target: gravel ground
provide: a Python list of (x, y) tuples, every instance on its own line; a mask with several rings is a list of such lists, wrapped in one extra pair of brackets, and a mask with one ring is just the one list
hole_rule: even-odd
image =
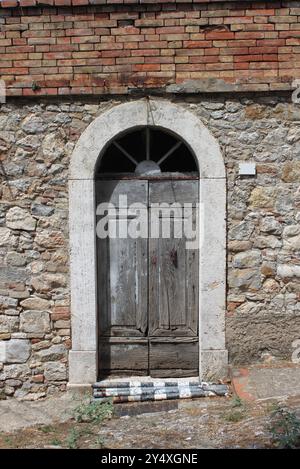
[[(145, 410), (145, 404), (139, 407), (139, 405), (115, 406), (116, 414), (100, 423), (77, 423), (73, 417), (75, 408), (80, 401), (70, 395), (32, 403), (10, 401), (0, 402), (0, 448), (147, 448), (175, 448), (179, 449), (198, 448), (268, 448), (274, 446), (269, 432), (270, 416), (278, 400), (270, 400), (258, 402), (245, 402), (235, 398), (206, 398), (174, 402), (165, 406), (167, 410), (161, 410), (164, 404), (152, 405), (148, 408), (152, 412), (135, 415), (116, 416), (124, 411), (134, 414)], [(298, 413), (300, 409), (300, 398), (282, 399), (279, 403)], [(19, 415), (26, 407), (26, 412)], [(6, 412), (2, 411), (6, 404)], [(35, 426), (31, 423), (35, 419)]]

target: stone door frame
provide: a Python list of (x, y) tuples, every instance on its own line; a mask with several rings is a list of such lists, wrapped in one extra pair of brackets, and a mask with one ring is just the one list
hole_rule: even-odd
[(69, 209), (70, 251), (72, 348), (69, 354), (69, 386), (88, 386), (96, 382), (98, 377), (98, 346), (97, 342), (98, 330), (97, 317), (98, 313), (97, 302), (95, 188), (94, 174), (96, 164), (100, 155), (108, 144), (115, 136), (133, 127), (151, 125), (173, 132), (186, 142), (195, 156), (199, 168), (200, 186), (199, 194), (200, 210), (200, 244), (205, 247), (199, 251), (199, 376), (201, 380), (214, 380), (226, 376), (228, 358), (225, 346), (226, 230), (226, 185), (225, 168), (220, 148), (216, 140), (196, 115), (182, 107), (165, 100), (151, 99), (143, 99), (115, 106), (98, 117), (90, 124), (80, 137), (72, 154), (69, 177)]

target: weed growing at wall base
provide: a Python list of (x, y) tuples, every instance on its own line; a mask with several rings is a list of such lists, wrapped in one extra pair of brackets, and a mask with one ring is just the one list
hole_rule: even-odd
[(295, 448), (299, 447), (300, 441), (300, 419), (296, 416), (295, 412), (283, 407), (277, 406), (271, 415), (271, 423), (269, 429), (272, 435), (272, 439), (279, 448)]
[(91, 401), (89, 398), (83, 402), (75, 408), (74, 413), (75, 420), (78, 422), (100, 423), (104, 420), (112, 417), (113, 413), (113, 405), (111, 400), (101, 401), (100, 402), (96, 401)]

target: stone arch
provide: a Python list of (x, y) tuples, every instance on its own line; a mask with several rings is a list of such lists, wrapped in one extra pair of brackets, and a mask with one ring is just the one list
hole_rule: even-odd
[(100, 153), (110, 140), (120, 133), (137, 126), (150, 125), (161, 127), (170, 130), (179, 136), (190, 146), (198, 161), (201, 179), (218, 178), (225, 178), (225, 170), (223, 158), (217, 141), (199, 119), (191, 112), (179, 106), (164, 100), (141, 100), (127, 103), (116, 106), (104, 113), (93, 121), (82, 134), (73, 152), (70, 169), (70, 179), (93, 179), (95, 166)]
[(97, 381), (97, 319), (95, 209), (94, 184), (94, 171), (99, 155), (113, 137), (131, 128), (146, 125), (156, 126), (170, 130), (179, 136), (189, 145), (197, 160), (200, 177), (200, 242), (205, 248), (200, 250), (200, 280), (199, 317), (200, 364), (199, 375), (201, 379), (215, 379), (226, 375), (227, 353), (225, 346), (225, 298), (226, 206), (226, 186), (224, 161), (217, 141), (196, 115), (182, 107), (164, 100), (144, 99), (115, 106), (94, 120), (81, 135), (73, 152), (71, 160), (69, 182), (71, 298), (72, 334), (72, 347), (69, 358), (70, 373), (69, 378), (69, 385), (89, 385)]

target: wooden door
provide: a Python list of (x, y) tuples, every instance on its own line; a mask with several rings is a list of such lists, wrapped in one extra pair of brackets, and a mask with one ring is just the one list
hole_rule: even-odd
[[(98, 249), (98, 287), (99, 309), (99, 360), (100, 376), (115, 375), (150, 375), (154, 377), (174, 377), (198, 375), (198, 250), (186, 249), (186, 238), (182, 229), (186, 216), (191, 216), (195, 222), (196, 208), (188, 215), (182, 210), (173, 210), (171, 224), (168, 211), (159, 211), (159, 233), (151, 233), (153, 217), (157, 212), (156, 203), (195, 203), (198, 199), (198, 181), (126, 180), (122, 181), (99, 181), (96, 186), (97, 202), (112, 202), (118, 209), (110, 215), (108, 223), (113, 223), (116, 217), (122, 217), (122, 208), (119, 204), (119, 195), (127, 195), (128, 204), (137, 203), (144, 204), (147, 215), (149, 238), (118, 237), (114, 238), (97, 239)], [(132, 209), (123, 222), (130, 224), (137, 214)], [(170, 229), (169, 236), (162, 232), (163, 223), (169, 223)]]
[(97, 181), (97, 202), (111, 202), (116, 208), (115, 213), (110, 211), (108, 222), (113, 230), (116, 218), (122, 221), (116, 237), (112, 236), (105, 239), (97, 238), (98, 250), (98, 296), (99, 318), (99, 364), (101, 375), (117, 374), (126, 375), (148, 375), (148, 345), (147, 330), (148, 324), (147, 272), (148, 256), (147, 252), (148, 240), (143, 238), (133, 239), (124, 235), (124, 227), (128, 226), (137, 215), (132, 209), (129, 215), (124, 215), (124, 205), (120, 206), (120, 197), (126, 196), (128, 205), (138, 202), (144, 204), (147, 208), (148, 192), (147, 181), (136, 181)]

